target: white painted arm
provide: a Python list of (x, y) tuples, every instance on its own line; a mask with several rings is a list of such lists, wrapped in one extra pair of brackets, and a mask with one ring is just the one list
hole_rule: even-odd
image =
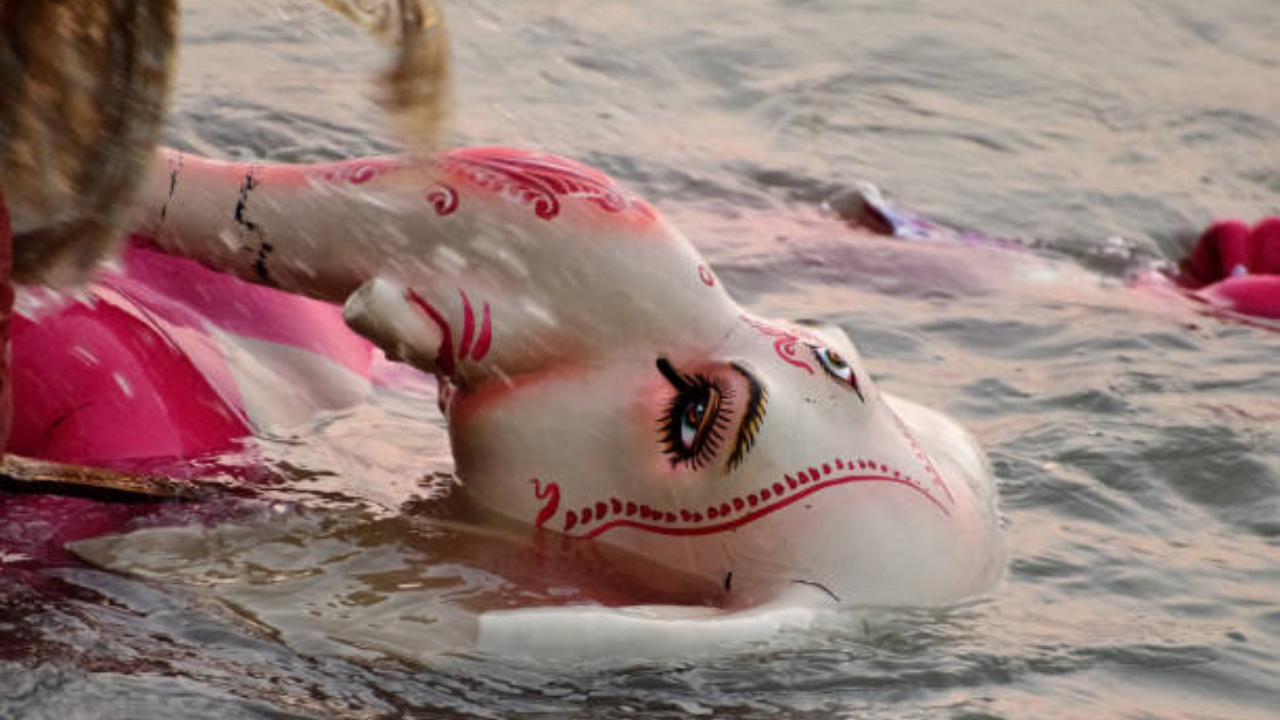
[(559, 346), (557, 321), (534, 296), (526, 263), (511, 260), (504, 238), (549, 228), (547, 222), (516, 204), (514, 214), (501, 194), (487, 193), (472, 197), (466, 211), (452, 212), (458, 199), (452, 187), (441, 183), (438, 162), (430, 159), (374, 158), (315, 165), (265, 165), (216, 161), (168, 150), (157, 153), (134, 219), (134, 228), (165, 252), (186, 257), (244, 280), (339, 304), (349, 301), (346, 316), (353, 329), (388, 352), (427, 372), (441, 372), (463, 383), (491, 373), (514, 374), (541, 361), (541, 357)]
[(427, 181), (427, 170), (389, 157), (320, 165), (265, 165), (217, 161), (164, 149), (156, 155), (134, 216), (133, 229), (150, 237), (161, 250), (196, 260), (211, 268), (253, 282), (333, 302), (342, 302), (351, 292), (391, 262), (414, 257), (414, 248), (407, 247), (422, 238), (405, 236), (404, 227), (422, 203), (421, 194), (412, 191)]

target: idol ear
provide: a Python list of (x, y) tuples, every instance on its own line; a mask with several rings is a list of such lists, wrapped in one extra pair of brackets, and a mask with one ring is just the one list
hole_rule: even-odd
[(562, 356), (571, 343), (566, 342), (553, 319), (530, 304), (474, 286), (470, 293), (457, 282), (441, 281), (425, 288), (409, 287), (385, 277), (377, 277), (362, 284), (344, 303), (344, 319), (353, 330), (379, 347), (392, 359), (402, 361), (426, 372), (443, 375), (462, 387), (492, 377), (509, 376), (541, 369)]

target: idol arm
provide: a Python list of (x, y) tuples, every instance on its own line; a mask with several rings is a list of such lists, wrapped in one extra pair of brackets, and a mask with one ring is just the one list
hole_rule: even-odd
[(136, 234), (147, 237), (160, 251), (193, 259), (214, 270), (231, 274), (244, 280), (335, 303), (342, 303), (356, 288), (385, 269), (390, 262), (413, 258), (416, 248), (403, 247), (421, 238), (388, 237), (410, 221), (394, 222), (396, 214), (411, 215), (412, 207), (397, 208), (398, 198), (409, 195), (400, 188), (388, 189), (385, 183), (354, 184), (364, 174), (422, 172), (395, 158), (379, 158), (341, 163), (298, 165), (227, 162), (164, 149), (157, 152), (131, 222)]
[(163, 252), (195, 260), (209, 268), (255, 283), (345, 306), (344, 314), (350, 327), (389, 354), (427, 372), (439, 372), (464, 385), (495, 373), (514, 374), (542, 365), (549, 350), (564, 345), (562, 328), (523, 299), (524, 287), (497, 272), (478, 273), (466, 264), (455, 267), (448, 262), (478, 232), (475, 225), (436, 213), (430, 192), (437, 187), (434, 161), (387, 157), (308, 165), (270, 165), (213, 160), (171, 150), (158, 152), (133, 217), (135, 232)]

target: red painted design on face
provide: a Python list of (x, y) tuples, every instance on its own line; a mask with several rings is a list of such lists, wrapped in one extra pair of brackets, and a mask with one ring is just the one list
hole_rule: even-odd
[(535, 519), (535, 527), (541, 529), (546, 521), (553, 517), (558, 508), (560, 497), (558, 485), (553, 481), (543, 486), (538, 478), (533, 478), (529, 481), (534, 485), (535, 498), (539, 500), (547, 500), (539, 511)]
[(697, 270), (699, 277), (703, 284), (709, 287), (714, 287), (716, 283), (715, 277), (708, 267), (704, 264), (699, 264)]
[(798, 358), (801, 354), (800, 347), (803, 343), (802, 338), (797, 334), (788, 330), (778, 328), (745, 315), (741, 318), (759, 333), (775, 339), (774, 346), (775, 351), (782, 360), (791, 365), (804, 369), (811, 374), (815, 373), (813, 369), (808, 363)]
[(561, 198), (581, 198), (609, 213), (632, 211), (650, 220), (656, 217), (653, 209), (646, 203), (622, 188), (602, 172), (557, 156), (503, 148), (473, 148), (450, 153), (443, 161), (445, 168), (463, 175), (478, 187), (513, 197), (532, 207), (536, 216), (544, 220), (551, 220), (561, 213)]
[[(950, 517), (954, 500), (947, 491), (947, 503), (937, 496), (924, 484), (883, 463), (862, 459), (856, 460), (842, 460), (835, 462), (848, 468), (848, 473), (838, 473), (831, 463), (824, 463), (821, 469), (811, 468), (797, 472), (798, 480), (790, 474), (784, 476), (785, 484), (777, 482), (758, 492), (752, 492), (723, 503), (702, 508), (655, 509), (645, 505), (640, 506), (638, 519), (633, 519), (634, 512), (627, 512), (624, 518), (615, 510), (611, 517), (609, 504), (598, 502), (586, 506), (579, 512), (567, 511), (561, 531), (575, 538), (595, 538), (615, 528), (628, 527), (663, 535), (690, 536), (716, 534), (731, 531), (790, 505), (803, 498), (830, 487), (861, 483), (886, 483), (902, 486), (920, 495), (946, 517)], [(536, 522), (545, 522), (541, 511)], [(634, 503), (627, 502), (628, 510), (635, 507)], [(928, 464), (929, 472), (936, 474)]]
[(894, 421), (908, 442), (917, 458), (925, 468), (935, 486), (940, 488), (954, 506), (955, 500), (948, 486), (927, 455), (901, 419), (893, 412)]

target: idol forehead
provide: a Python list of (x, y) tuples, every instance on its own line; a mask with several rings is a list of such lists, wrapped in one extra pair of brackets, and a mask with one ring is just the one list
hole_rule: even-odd
[(638, 343), (628, 348), (616, 347), (614, 353), (567, 365), (538, 375), (539, 379), (555, 384), (589, 376), (640, 376), (642, 386), (661, 378), (657, 361), (664, 360), (681, 373), (743, 372), (754, 381), (766, 385), (772, 382), (783, 382), (796, 371), (795, 379), (810, 377), (821, 380), (812, 351), (821, 348), (835, 349), (851, 362), (860, 361), (860, 355), (850, 339), (838, 326), (827, 324), (804, 325), (779, 322), (740, 314), (734, 323), (717, 326), (718, 334), (707, 337), (688, 337), (665, 344)]
[(794, 322), (794, 325), (804, 332), (812, 336), (812, 339), (832, 348), (839, 350), (847, 355), (857, 355), (857, 349), (851, 337), (837, 324), (825, 321), (800, 319)]

